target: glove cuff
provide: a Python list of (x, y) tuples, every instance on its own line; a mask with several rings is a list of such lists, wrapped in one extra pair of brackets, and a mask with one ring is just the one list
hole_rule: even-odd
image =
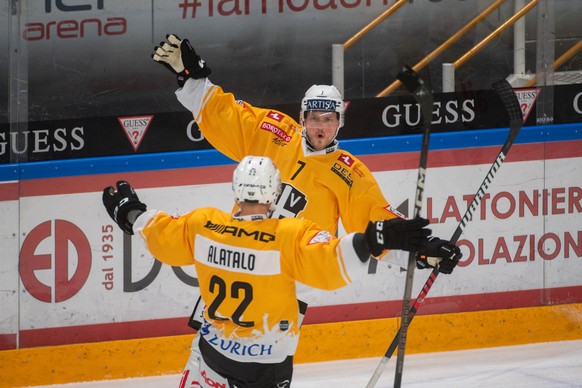
[(430, 267), (426, 259), (426, 256), (418, 254), (416, 256), (416, 265), (417, 269), (426, 269)]
[[(366, 229), (365, 235), (365, 239), (367, 243), (370, 253), (374, 257), (378, 257), (382, 254), (384, 250), (383, 241), (384, 236), (382, 230), (377, 228), (375, 222), (370, 221)], [(381, 241), (377, 241), (380, 237)]]
[(369, 245), (366, 238), (365, 234), (361, 233), (355, 233), (352, 244), (353, 242), (354, 249), (359, 259), (365, 264), (369, 259), (370, 253)]
[(177, 82), (180, 88), (184, 86), (185, 83), (188, 78), (197, 79), (206, 78), (212, 73), (211, 69), (207, 66), (203, 60), (199, 59), (197, 65), (198, 66), (193, 66), (185, 69), (181, 72), (177, 74)]
[(186, 81), (189, 77), (185, 75), (185, 72), (181, 72), (176, 75), (176, 78), (178, 86), (181, 88), (183, 87)]
[(442, 259), (443, 258), (437, 257), (435, 257), (427, 256), (423, 254), (417, 254), (416, 257), (416, 265), (418, 269), (434, 268), (438, 266)]
[[(133, 224), (139, 215), (147, 210), (147, 206), (141, 202), (136, 202), (138, 203), (128, 204), (124, 207), (120, 207), (117, 211), (117, 222), (120, 227), (124, 232), (128, 234), (133, 235)], [(134, 211), (140, 212), (139, 214), (131, 216)]]

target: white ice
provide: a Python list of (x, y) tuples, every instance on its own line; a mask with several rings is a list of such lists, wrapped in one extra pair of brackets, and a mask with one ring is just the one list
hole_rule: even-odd
[[(545, 387), (582, 387), (582, 340), (577, 340), (535, 344), (436, 353), (406, 354), (404, 364), (402, 387), (427, 387), (434, 388), (477, 387), (514, 388), (525, 387), (530, 388)], [(379, 357), (316, 363), (296, 364), (292, 388), (324, 388), (365, 387), (380, 361)], [(87, 388), (115, 387), (134, 388), (174, 388), (178, 386), (180, 375), (167, 375), (165, 376), (46, 386), (44, 387)], [(375, 388), (393, 387), (396, 357), (393, 355)]]

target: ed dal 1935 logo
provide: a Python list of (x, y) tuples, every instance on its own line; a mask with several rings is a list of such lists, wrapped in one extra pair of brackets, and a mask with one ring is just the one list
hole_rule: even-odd
[(79, 292), (86, 282), (91, 271), (92, 257), (90, 243), (81, 229), (69, 221), (56, 219), (52, 221), (46, 221), (33, 228), (25, 239), (20, 252), (19, 271), (22, 283), (26, 289), (34, 298), (47, 303), (67, 301)]

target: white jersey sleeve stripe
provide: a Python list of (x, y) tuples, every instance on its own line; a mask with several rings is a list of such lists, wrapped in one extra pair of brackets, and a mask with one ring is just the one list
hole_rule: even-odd
[(342, 277), (346, 283), (346, 284), (350, 284), (352, 281), (349, 276), (347, 272), (347, 270), (345, 266), (345, 261), (342, 250), (341, 245), (341, 241), (340, 243), (336, 249), (337, 251), (337, 258), (338, 264)]
[(342, 238), (339, 244), (340, 253), (338, 257), (340, 269), (345, 280), (348, 284), (363, 277), (367, 274), (368, 264), (361, 261), (358, 256), (354, 248), (353, 241), (355, 234), (351, 233)]
[(207, 78), (201, 79), (194, 79), (188, 78), (183, 87), (177, 90), (175, 93), (180, 103), (186, 108), (192, 112), (193, 116), (199, 125), (202, 121), (202, 117), (201, 113), (215, 87)]
[(148, 210), (140, 215), (136, 220), (133, 225), (133, 230), (135, 234), (141, 234), (142, 231), (152, 219), (155, 215), (159, 213), (159, 210)]
[(135, 235), (140, 235), (141, 239), (140, 239), (146, 248), (149, 250), (149, 248), (147, 245), (147, 240), (145, 236), (142, 231), (154, 218), (161, 211), (157, 210), (148, 210), (140, 215), (135, 221), (132, 228)]

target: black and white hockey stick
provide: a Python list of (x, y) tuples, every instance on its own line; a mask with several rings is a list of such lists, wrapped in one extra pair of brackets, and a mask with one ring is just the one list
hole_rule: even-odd
[[(482, 199), (506, 157), (518, 134), (523, 124), (523, 118), (518, 100), (509, 83), (505, 80), (501, 80), (492, 85), (500, 98), (510, 118), (510, 130), (507, 138), (498, 155), (489, 170), (484, 180), (481, 184), (450, 240), (452, 243), (456, 243), (465, 229), (473, 214), (479, 206)], [(399, 330), (365, 388), (373, 388), (379, 379), (399, 343), (401, 334), (401, 330)], [(439, 273), (438, 267), (433, 269), (410, 310), (408, 316), (409, 325), (435, 281)]]
[[(424, 82), (413, 69), (408, 66), (404, 67), (397, 77), (413, 95), (419, 105), (422, 116), (422, 131), (423, 131), (417, 181), (413, 218), (420, 216), (424, 191), (429, 146), (430, 126), (432, 121), (433, 101), (434, 99), (432, 94)], [(398, 353), (394, 387), (400, 387), (402, 376), (407, 333), (409, 322), (408, 318), (414, 277), (416, 252), (410, 252), (408, 260), (407, 272), (404, 291), (399, 343), (399, 349)]]

